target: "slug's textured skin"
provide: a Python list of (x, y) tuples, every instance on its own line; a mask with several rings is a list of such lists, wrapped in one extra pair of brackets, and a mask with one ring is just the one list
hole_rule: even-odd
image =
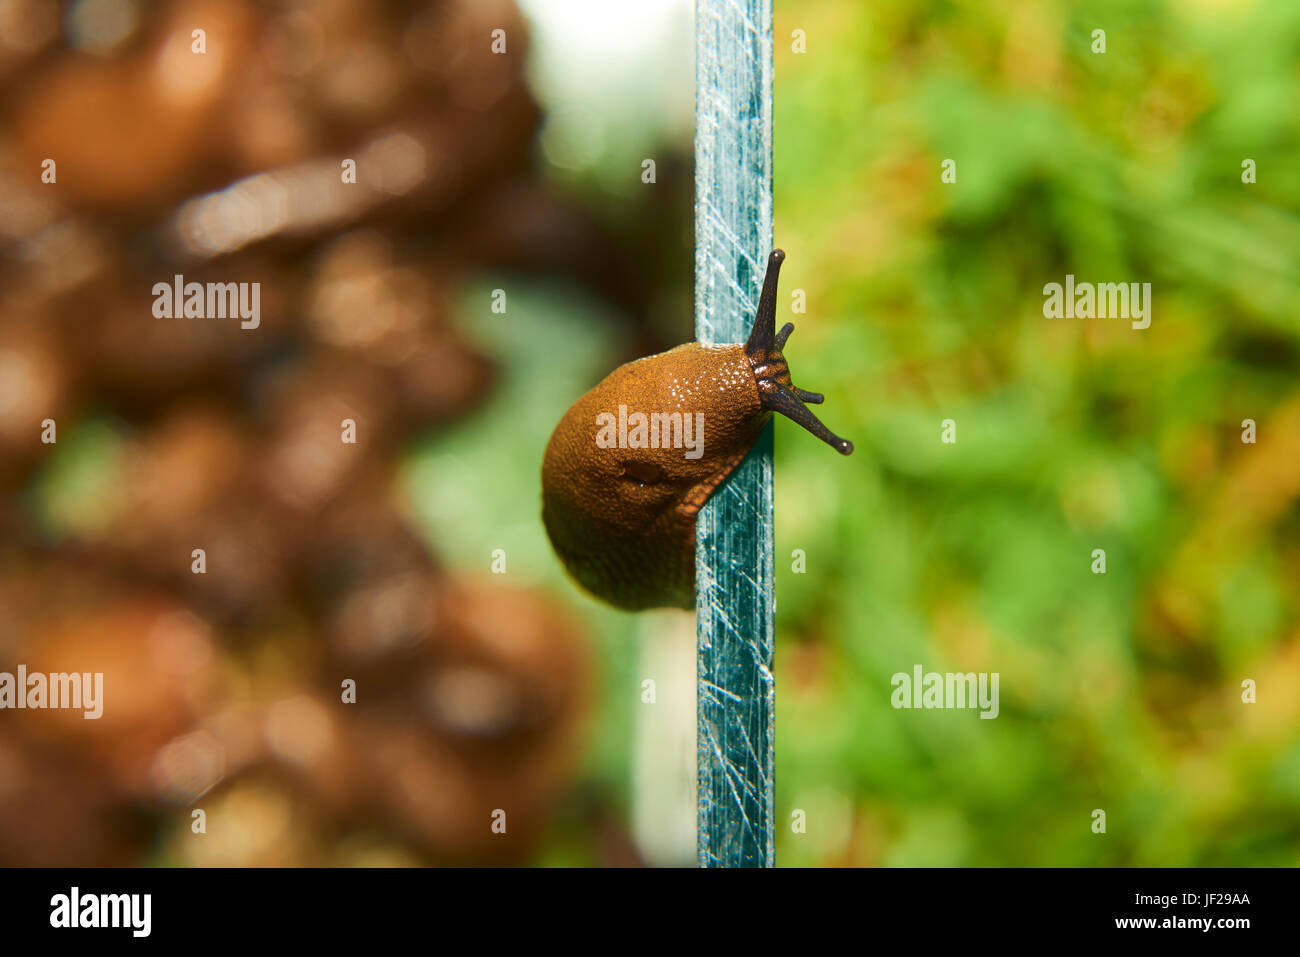
[[(794, 387), (781, 350), (794, 326), (774, 332), (777, 277), (784, 253), (772, 251), (753, 331), (747, 344), (713, 346), (691, 343), (620, 366), (581, 398), (565, 413), (548, 442), (542, 468), (543, 520), (554, 549), (570, 573), (584, 588), (614, 605), (631, 610), (663, 606), (694, 608), (695, 518), (702, 505), (744, 458), (775, 410), (791, 418), (846, 455), (853, 445), (829, 432), (803, 404), (821, 402), (823, 397)], [(682, 447), (601, 447), (602, 413), (618, 418), (621, 406), (630, 414), (678, 414), (702, 425), (703, 446), (695, 458)]]
[[(543, 519), (556, 552), (571, 573), (586, 589), (620, 607), (634, 609), (666, 605), (691, 608), (694, 602), (694, 528), (696, 512), (748, 451), (770, 415), (761, 409), (758, 391), (742, 345), (710, 346), (692, 343), (621, 366), (575, 403), (562, 418), (549, 443), (543, 463)], [(620, 404), (631, 410), (692, 414), (704, 411), (703, 455), (698, 459), (687, 459), (682, 448), (599, 448), (596, 441), (598, 415), (604, 411), (617, 415)]]

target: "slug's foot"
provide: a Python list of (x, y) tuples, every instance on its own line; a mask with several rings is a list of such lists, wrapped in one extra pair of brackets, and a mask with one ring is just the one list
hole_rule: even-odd
[(779, 271), (785, 255), (782, 250), (776, 249), (771, 252), (755, 321), (745, 351), (754, 373), (763, 408), (784, 415), (843, 454), (851, 454), (854, 447), (852, 442), (834, 435), (804, 403), (819, 404), (824, 402), (823, 394), (805, 391), (794, 386), (782, 349), (795, 329), (792, 323), (786, 323), (778, 333), (775, 329), (776, 298)]

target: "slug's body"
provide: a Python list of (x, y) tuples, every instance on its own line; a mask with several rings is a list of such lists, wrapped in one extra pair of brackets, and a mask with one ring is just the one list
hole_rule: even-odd
[(564, 415), (551, 437), (542, 466), (543, 520), (555, 550), (571, 574), (588, 590), (616, 606), (633, 610), (662, 606), (694, 607), (695, 518), (700, 508), (747, 454), (774, 411), (782, 413), (847, 455), (853, 444), (830, 433), (803, 403), (820, 403), (823, 397), (794, 387), (782, 351), (793, 325), (774, 332), (777, 279), (784, 252), (772, 251), (753, 329), (745, 344), (714, 346), (692, 343), (620, 366), (581, 398)]

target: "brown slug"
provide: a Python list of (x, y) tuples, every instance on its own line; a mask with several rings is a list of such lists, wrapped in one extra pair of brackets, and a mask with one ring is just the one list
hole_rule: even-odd
[(832, 434), (804, 403), (822, 403), (824, 396), (794, 387), (782, 350), (794, 327), (789, 323), (775, 332), (777, 281), (785, 252), (776, 248), (770, 255), (752, 332), (745, 344), (709, 345), (693, 342), (620, 366), (571, 406), (549, 439), (542, 467), (543, 520), (554, 549), (572, 576), (591, 593), (623, 609), (636, 610), (664, 606), (694, 608), (695, 518), (702, 505), (743, 459), (774, 412), (781, 413), (847, 456), (854, 445)]

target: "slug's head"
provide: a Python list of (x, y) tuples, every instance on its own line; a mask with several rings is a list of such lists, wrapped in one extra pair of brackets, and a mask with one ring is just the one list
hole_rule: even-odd
[(825, 400), (822, 394), (802, 390), (794, 385), (783, 352), (784, 345), (794, 330), (793, 323), (786, 323), (778, 333), (775, 329), (776, 300), (779, 271), (785, 257), (783, 250), (777, 248), (770, 253), (764, 284), (751, 334), (743, 350), (753, 370), (762, 408), (785, 416), (845, 455), (852, 453), (853, 443), (835, 435), (808, 408), (807, 403), (820, 404)]

